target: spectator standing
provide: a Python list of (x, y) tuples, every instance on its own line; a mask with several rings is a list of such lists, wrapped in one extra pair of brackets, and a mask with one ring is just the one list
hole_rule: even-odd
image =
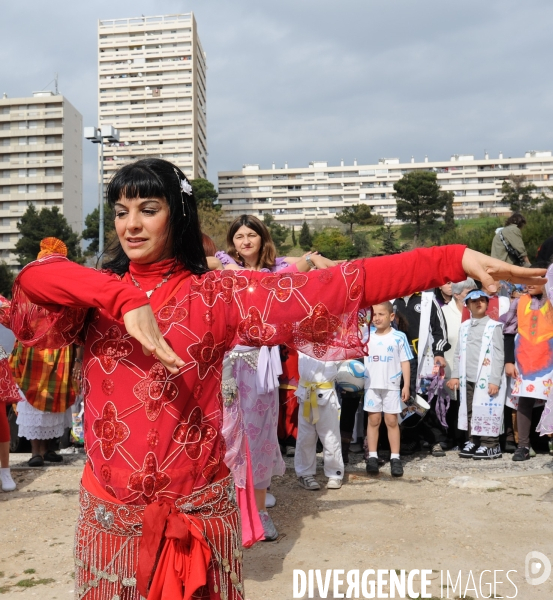
[(499, 444), (499, 435), (503, 420), (506, 385), (503, 373), (504, 353), (502, 324), (489, 318), (486, 314), (489, 296), (481, 290), (473, 290), (466, 295), (465, 302), (471, 313), (471, 319), (461, 326), (452, 369), (452, 376), (447, 386), (453, 390), (460, 389), (461, 399), (458, 428), (469, 431), (469, 439), (459, 454), (460, 458), (487, 459), (494, 459), (502, 456)]
[[(411, 347), (414, 358), (410, 362), (410, 395), (414, 396), (419, 392), (421, 379), (427, 377), (431, 377), (435, 367), (445, 367), (444, 352), (450, 348), (447, 336), (447, 326), (441, 309), (432, 291), (417, 293), (396, 299), (393, 304), (394, 313), (398, 312), (408, 323), (407, 337)], [(443, 446), (447, 446), (447, 437), (444, 427), (440, 421), (433, 406), (427, 413), (424, 419), (421, 423), (420, 432), (426, 443), (430, 444), (432, 455), (438, 457), (446, 456)], [(409, 446), (417, 445), (414, 440), (409, 440)]]
[(367, 355), (364, 360), (366, 378), (364, 408), (369, 414), (367, 433), (367, 441), (369, 456), (365, 467), (368, 474), (377, 474), (379, 470), (377, 449), (378, 445), (379, 430), (383, 412), (387, 429), (391, 452), (390, 459), (391, 475), (398, 477), (403, 475), (403, 468), (400, 458), (400, 436), (398, 417), (402, 410), (402, 400), (407, 403), (410, 393), (410, 361), (413, 357), (407, 338), (404, 333), (393, 329), (391, 325), (395, 318), (392, 303), (387, 302), (373, 306), (373, 328), (369, 339)]
[(492, 241), (491, 256), (499, 259), (510, 264), (522, 266), (529, 266), (530, 264), (522, 236), (522, 229), (526, 223), (526, 220), (522, 214), (515, 212), (508, 218), (504, 227), (496, 229), (496, 233)]
[[(517, 411), (518, 446), (513, 456), (513, 461), (522, 461), (529, 460), (531, 453), (530, 435), (533, 409), (550, 398), (553, 385), (553, 317), (551, 305), (545, 293), (545, 285), (527, 285), (527, 293), (513, 301), (509, 310), (503, 317), (505, 342), (505, 373), (513, 378), (514, 384), (511, 393), (511, 403)], [(541, 426), (540, 431), (545, 432)]]
[(340, 408), (334, 382), (337, 375), (339, 363), (332, 361), (321, 361), (298, 352), (299, 385), (295, 393), (299, 401), (298, 430), (294, 463), (300, 486), (311, 491), (317, 490), (321, 487), (314, 477), (316, 473), (316, 453), (317, 437), (323, 445), (324, 473), (328, 478), (327, 489), (341, 489), (344, 472), (339, 422), (339, 412)]

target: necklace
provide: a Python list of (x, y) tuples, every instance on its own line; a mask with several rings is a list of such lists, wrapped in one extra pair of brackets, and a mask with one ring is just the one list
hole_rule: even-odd
[[(150, 298), (154, 291), (161, 287), (162, 285), (168, 281), (171, 276), (171, 274), (170, 273), (167, 277), (163, 278), (161, 282), (160, 282), (151, 290), (145, 292), (147, 297)], [(129, 270), (129, 274), (131, 278), (131, 279), (135, 286), (142, 290), (142, 288), (139, 282), (133, 277), (132, 272), (131, 274)]]

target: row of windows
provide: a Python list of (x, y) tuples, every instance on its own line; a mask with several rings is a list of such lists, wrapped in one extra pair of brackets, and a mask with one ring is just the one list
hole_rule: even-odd
[(0, 194), (13, 194), (17, 193), (24, 194), (30, 193), (55, 192), (61, 191), (63, 188), (63, 184), (59, 183), (49, 183), (44, 185), (36, 184), (25, 184), (14, 186), (0, 186)]
[(53, 135), (51, 136), (33, 136), (13, 138), (2, 138), (0, 141), (2, 146), (18, 145), (23, 146), (27, 145), (44, 144), (62, 144), (62, 135)]

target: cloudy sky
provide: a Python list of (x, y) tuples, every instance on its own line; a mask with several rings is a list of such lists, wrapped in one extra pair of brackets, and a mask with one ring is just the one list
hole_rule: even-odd
[[(60, 90), (83, 115), (85, 125), (97, 123), (97, 20), (194, 11), (208, 63), (208, 120), (209, 178), (216, 184), (217, 171), (238, 169), (245, 163), (305, 166), (312, 160), (374, 163), (380, 157), (447, 159), (455, 153), (496, 156), (502, 150), (505, 156), (519, 156), (529, 149), (553, 149), (551, 134), (551, 110), (553, 106), (552, 47), (553, 2), (549, 0), (317, 0), (131, 0), (94, 0), (87, 2), (62, 0), (14, 2), (0, 2), (0, 90), (11, 97), (26, 96), (45, 87), (58, 71)], [(84, 144), (85, 215), (97, 202), (95, 146)]]

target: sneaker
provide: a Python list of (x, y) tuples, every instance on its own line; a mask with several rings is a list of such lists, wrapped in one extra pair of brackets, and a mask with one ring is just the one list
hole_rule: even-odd
[(275, 496), (268, 492), (266, 493), (266, 497), (265, 504), (266, 508), (273, 508), (276, 504), (276, 500)]
[(480, 446), (475, 452), (473, 456), (473, 460), (489, 460), (499, 458), (503, 457), (502, 456), (501, 450), (499, 446), (490, 448), (484, 446)]
[(503, 450), (507, 453), (513, 453), (516, 451), (517, 447), (515, 443), (511, 441), (506, 441), (505, 446), (505, 450)]
[(288, 457), (295, 457), (295, 452), (296, 450), (294, 446), (286, 446), (285, 451), (285, 456)]
[(12, 478), (10, 472), (7, 467), (5, 472), (4, 470), (0, 473), (1, 487), (2, 491), (6, 492), (10, 492), (16, 490), (16, 484)]
[(302, 476), (298, 477), (298, 481), (300, 485), (305, 489), (311, 491), (320, 490), (320, 486), (318, 482), (310, 474), (306, 476)]
[(263, 541), (275, 541), (278, 537), (278, 533), (274, 524), (270, 516), (267, 512), (260, 511), (259, 514), (264, 530), (265, 537)]
[(531, 446), (529, 449), (529, 454), (530, 458), (534, 458), (536, 457), (536, 453), (534, 449)]
[(548, 442), (549, 452), (550, 455), (553, 455), (553, 439), (550, 438)]
[(513, 461), (525, 461), (530, 459), (530, 452), (528, 448), (522, 447), (521, 448), (517, 448), (512, 458)]
[(342, 486), (342, 480), (338, 478), (330, 477), (328, 480), (327, 485), (327, 489), (340, 489)]
[(446, 454), (441, 445), (441, 444), (438, 443), (433, 446), (431, 450), (431, 455), (435, 457), (445, 457)]
[(378, 459), (375, 457), (369, 457), (366, 462), (366, 472), (369, 474), (378, 474), (379, 472), (379, 468)]
[(475, 444), (469, 441), (468, 440), (465, 444), (465, 445), (461, 451), (459, 453), (459, 457), (461, 458), (465, 458), (469, 459), (473, 457), (476, 450), (476, 448)]
[(393, 458), (390, 460), (391, 474), (394, 477), (399, 477), (403, 476), (404, 472), (403, 466), (400, 459), (396, 458)]

